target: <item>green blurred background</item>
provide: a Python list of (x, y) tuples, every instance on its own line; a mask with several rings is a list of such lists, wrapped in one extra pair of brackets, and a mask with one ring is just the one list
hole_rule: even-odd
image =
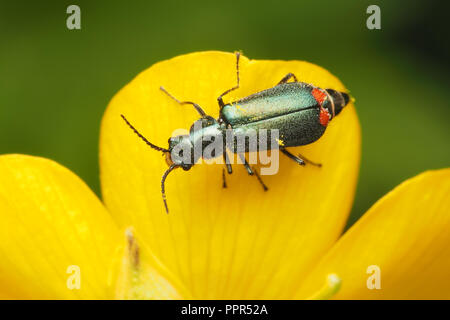
[[(154, 63), (180, 54), (211, 49), (229, 51), (242, 50), (246, 56), (256, 59), (289, 59), (306, 60), (323, 66), (339, 77), (355, 96), (363, 134), (362, 162), (356, 199), (349, 225), (365, 212), (376, 200), (404, 180), (426, 170), (450, 166), (450, 156), (449, 59), (449, 38), (445, 12), (436, 1), (259, 1), (255, 2), (233, 1), (55, 1), (0, 1), (0, 153), (23, 153), (51, 158), (68, 167), (80, 176), (99, 194), (98, 141), (100, 119), (111, 97), (138, 73)], [(366, 25), (366, 9), (371, 3), (381, 6), (382, 30), (367, 30)], [(81, 30), (67, 30), (66, 25), (66, 7), (74, 3), (81, 7)]]

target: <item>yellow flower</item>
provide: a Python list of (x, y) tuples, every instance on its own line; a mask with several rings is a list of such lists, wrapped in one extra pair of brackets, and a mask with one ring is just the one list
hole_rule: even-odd
[[(264, 193), (255, 177), (249, 177), (242, 165), (235, 165), (233, 174), (227, 177), (228, 189), (222, 189), (222, 165), (196, 165), (188, 172), (176, 169), (165, 184), (171, 212), (168, 216), (161, 201), (160, 178), (167, 166), (160, 153), (149, 148), (133, 134), (120, 118), (123, 113), (152, 143), (165, 147), (175, 128), (188, 128), (198, 116), (192, 106), (180, 106), (158, 90), (161, 84), (178, 98), (198, 102), (211, 116), (218, 116), (217, 96), (235, 84), (234, 56), (228, 53), (205, 52), (186, 55), (156, 64), (139, 75), (113, 98), (103, 118), (100, 145), (101, 180), (104, 205), (100, 202), (82, 181), (68, 170), (49, 160), (21, 155), (0, 156), (0, 298), (47, 299), (93, 298), (224, 299), (383, 298), (450, 298), (450, 245), (450, 169), (426, 172), (403, 183), (380, 200), (343, 236), (339, 239), (353, 201), (360, 158), (360, 130), (353, 103), (347, 106), (330, 124), (324, 136), (312, 145), (290, 149), (323, 164), (322, 169), (312, 166), (300, 167), (288, 159), (281, 158), (279, 174), (263, 177), (270, 190)], [(226, 97), (227, 101), (273, 86), (288, 72), (294, 72), (300, 80), (320, 87), (346, 91), (343, 85), (326, 70), (306, 62), (249, 60), (241, 57), (241, 88)], [(368, 272), (374, 266), (380, 270), (380, 289), (368, 289)]]

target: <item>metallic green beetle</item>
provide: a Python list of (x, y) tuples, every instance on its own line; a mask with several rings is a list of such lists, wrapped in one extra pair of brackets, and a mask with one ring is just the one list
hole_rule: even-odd
[[(223, 156), (228, 173), (232, 174), (232, 169), (226, 149), (238, 153), (249, 175), (255, 175), (266, 191), (267, 189), (257, 172), (249, 164), (244, 155), (245, 152), (259, 151), (267, 149), (274, 149), (274, 138), (276, 142), (275, 146), (284, 154), (302, 166), (307, 162), (317, 166), (322, 165), (308, 160), (301, 156), (297, 156), (289, 152), (286, 148), (305, 145), (315, 142), (323, 135), (330, 120), (340, 113), (349, 101), (349, 94), (331, 89), (322, 89), (303, 82), (299, 82), (296, 76), (291, 73), (287, 74), (276, 86), (253, 94), (239, 100), (228, 103), (223, 103), (223, 97), (230, 92), (239, 88), (239, 63), (240, 53), (236, 52), (236, 65), (237, 85), (221, 94), (217, 99), (220, 107), (220, 115), (217, 120), (206, 114), (198, 104), (190, 101), (181, 101), (177, 99), (162, 87), (160, 89), (171, 98), (182, 105), (189, 104), (193, 106), (201, 116), (192, 126), (188, 135), (181, 135), (169, 138), (169, 145), (167, 149), (155, 145), (150, 142), (122, 115), (121, 116), (128, 126), (150, 147), (165, 154), (169, 167), (162, 176), (161, 188), (164, 205), (168, 214), (168, 209), (165, 192), (165, 181), (169, 173), (176, 168), (181, 168), (187, 171), (201, 158), (212, 158)], [(206, 155), (204, 151), (213, 143), (218, 141), (222, 148)], [(253, 145), (244, 137), (255, 137), (257, 141), (263, 137), (266, 143)], [(225, 171), (223, 171), (224, 182), (222, 186), (226, 187), (225, 178)], [(226, 140), (227, 134), (231, 134), (231, 139)], [(289, 83), (290, 78), (295, 81)]]

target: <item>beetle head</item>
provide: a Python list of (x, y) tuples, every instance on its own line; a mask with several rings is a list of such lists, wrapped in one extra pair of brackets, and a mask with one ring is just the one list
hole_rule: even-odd
[(190, 169), (195, 163), (194, 156), (194, 146), (190, 140), (189, 135), (180, 135), (173, 137), (169, 138), (169, 149), (166, 153), (165, 151), (166, 161), (169, 166), (175, 165), (175, 166), (183, 168), (186, 171)]

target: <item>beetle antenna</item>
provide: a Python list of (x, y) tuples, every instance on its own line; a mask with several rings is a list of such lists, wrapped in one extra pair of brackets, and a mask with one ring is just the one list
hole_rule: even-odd
[(125, 116), (121, 114), (121, 116), (125, 122), (133, 131), (136, 135), (140, 138), (149, 146), (154, 149), (158, 151), (166, 152), (170, 152), (170, 150), (160, 147), (157, 146), (148, 141), (140, 132), (138, 132), (136, 128), (132, 125), (130, 123), (126, 118)]
[(179, 166), (175, 164), (172, 164), (164, 173), (162, 177), (161, 184), (161, 188), (162, 196), (166, 211), (167, 215), (169, 212), (166, 198), (165, 189), (165, 181), (168, 175), (171, 171)]

